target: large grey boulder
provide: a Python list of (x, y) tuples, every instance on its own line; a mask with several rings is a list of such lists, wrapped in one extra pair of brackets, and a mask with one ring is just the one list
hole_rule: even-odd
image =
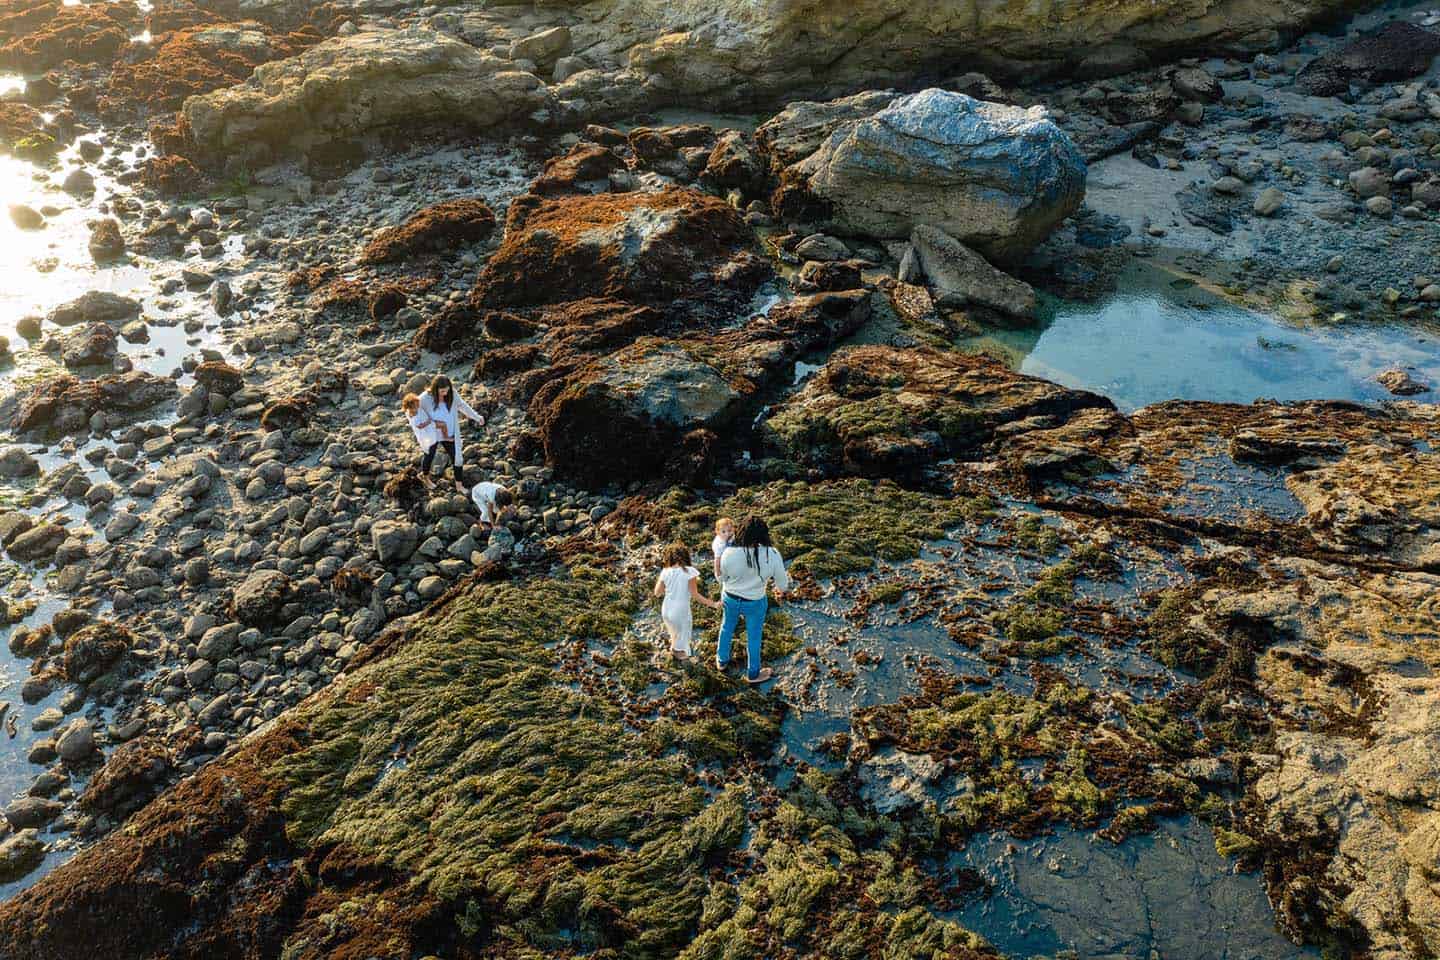
[(1023, 108), (977, 100), (960, 93), (932, 89), (900, 98), (868, 118), (840, 124), (814, 154), (785, 172), (789, 187), (802, 189), (829, 208), (829, 218), (840, 231), (888, 239), (906, 239), (920, 223), (935, 226), (993, 260), (1012, 260), (1025, 254), (1079, 207), (1084, 198), (1086, 165), (1078, 149), (1041, 107)]
[(385, 565), (407, 559), (414, 553), (420, 538), (420, 528), (415, 524), (403, 521), (382, 520), (375, 522), (371, 528), (372, 545), (380, 562)]
[(911, 245), (938, 304), (955, 307), (977, 304), (1020, 319), (1034, 318), (1036, 305), (1035, 293), (1029, 285), (998, 270), (982, 257), (938, 228), (921, 223), (912, 233)]

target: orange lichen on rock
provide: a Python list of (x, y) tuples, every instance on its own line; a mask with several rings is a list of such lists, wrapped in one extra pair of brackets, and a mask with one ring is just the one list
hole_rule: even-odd
[(182, 156), (166, 155), (148, 159), (141, 168), (141, 182), (161, 195), (170, 196), (183, 196), (198, 192), (205, 182), (205, 176), (192, 162)]
[(38, 111), (26, 105), (12, 102), (0, 103), (0, 150), (10, 150), (17, 143), (26, 138), (42, 132), (44, 127), (44, 119)]
[[(717, 290), (746, 298), (769, 273), (768, 265), (749, 251), (753, 237), (738, 211), (719, 199), (693, 190), (671, 186), (659, 191), (550, 198), (527, 194), (512, 203), (507, 219), (505, 240), (481, 273), (477, 293), (483, 307), (535, 306), (591, 297), (609, 297), (671, 309), (698, 294), (712, 298)], [(715, 283), (697, 283), (697, 275), (708, 275)]]
[(108, 3), (67, 6), (56, 2), (27, 7), (17, 5), (5, 15), (0, 13), (0, 66), (30, 72), (40, 72), (68, 61), (86, 64), (108, 64), (128, 42), (131, 34), (139, 25), (138, 9), (132, 3)]
[(375, 263), (396, 261), (434, 249), (447, 249), (466, 243), (488, 239), (494, 231), (496, 220), (493, 212), (481, 199), (461, 198), (442, 202), (421, 210), (402, 224), (381, 230), (365, 247), (360, 258), (362, 262)]
[(153, 55), (139, 61), (118, 63), (111, 75), (107, 90), (99, 104), (102, 114), (112, 115), (135, 109), (175, 110), (190, 96), (206, 93), (244, 81), (259, 64), (295, 54), (298, 48), (290, 39), (276, 35), (258, 22), (241, 22), (222, 24), (205, 24), (178, 30), (156, 38)]

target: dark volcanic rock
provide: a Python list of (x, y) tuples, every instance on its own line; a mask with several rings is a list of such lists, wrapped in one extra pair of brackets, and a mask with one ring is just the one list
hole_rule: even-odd
[(87, 429), (90, 416), (97, 412), (116, 417), (136, 414), (175, 397), (179, 391), (173, 381), (140, 371), (86, 380), (63, 375), (35, 384), (26, 395), (18, 399), (18, 408), (7, 402), (0, 409), (13, 408), (12, 423), (15, 430), (21, 433), (44, 430), (53, 430), (60, 433), (78, 433)]
[(1332, 96), (1345, 93), (1353, 81), (1380, 83), (1404, 80), (1424, 74), (1435, 54), (1440, 53), (1440, 34), (1403, 21), (1391, 21), (1374, 33), (1353, 40), (1337, 51), (1320, 56), (1305, 66), (1296, 76), (1296, 86), (1308, 94), (1319, 96)]
[[(760, 395), (788, 376), (797, 357), (833, 343), (856, 330), (869, 317), (869, 294), (862, 290), (805, 297), (784, 305), (738, 329), (702, 338), (669, 339), (647, 338), (550, 381), (535, 394), (529, 408), (538, 425), (547, 461), (565, 474), (598, 484), (666, 476), (672, 464), (698, 455), (707, 460), (718, 436), (753, 411)], [(686, 469), (686, 480), (698, 479), (696, 472)]]

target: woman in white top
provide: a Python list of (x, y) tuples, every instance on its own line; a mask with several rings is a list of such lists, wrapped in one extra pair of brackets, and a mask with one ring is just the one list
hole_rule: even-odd
[(483, 426), (485, 419), (466, 403), (455, 391), (449, 378), (439, 374), (434, 378), (429, 389), (421, 399), (421, 410), (431, 419), (436, 434), (422, 461), (422, 473), (428, 476), (437, 450), (444, 449), (450, 457), (457, 491), (466, 492), (462, 476), (463, 458), (463, 446), (460, 434), (459, 419), (461, 415)]
[(684, 544), (673, 544), (665, 550), (663, 558), (665, 566), (659, 574), (654, 589), (654, 595), (663, 598), (661, 610), (662, 620), (670, 636), (672, 656), (683, 661), (691, 655), (692, 629), (693, 623), (691, 605), (692, 598), (710, 607), (719, 607), (720, 604), (701, 595), (698, 586), (699, 571), (690, 564), (690, 551)]
[(773, 672), (767, 667), (762, 670), (760, 664), (764, 620), (768, 612), (768, 588), (773, 583), (779, 596), (789, 589), (790, 581), (780, 554), (771, 544), (768, 526), (759, 517), (750, 517), (742, 524), (736, 543), (725, 549), (720, 562), (723, 614), (717, 652), (717, 667), (723, 671), (728, 666), (734, 634), (741, 618), (745, 619), (747, 638), (747, 681), (752, 684), (762, 683), (771, 678)]

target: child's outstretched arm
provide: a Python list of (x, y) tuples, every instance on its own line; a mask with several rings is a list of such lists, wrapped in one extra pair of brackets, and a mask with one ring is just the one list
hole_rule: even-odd
[(721, 604), (717, 601), (712, 600), (700, 593), (699, 586), (698, 577), (690, 580), (692, 598), (697, 600), (704, 605), (716, 609), (720, 608)]
[(658, 575), (653, 590), (653, 596), (658, 597), (663, 597), (666, 591), (663, 579)]

